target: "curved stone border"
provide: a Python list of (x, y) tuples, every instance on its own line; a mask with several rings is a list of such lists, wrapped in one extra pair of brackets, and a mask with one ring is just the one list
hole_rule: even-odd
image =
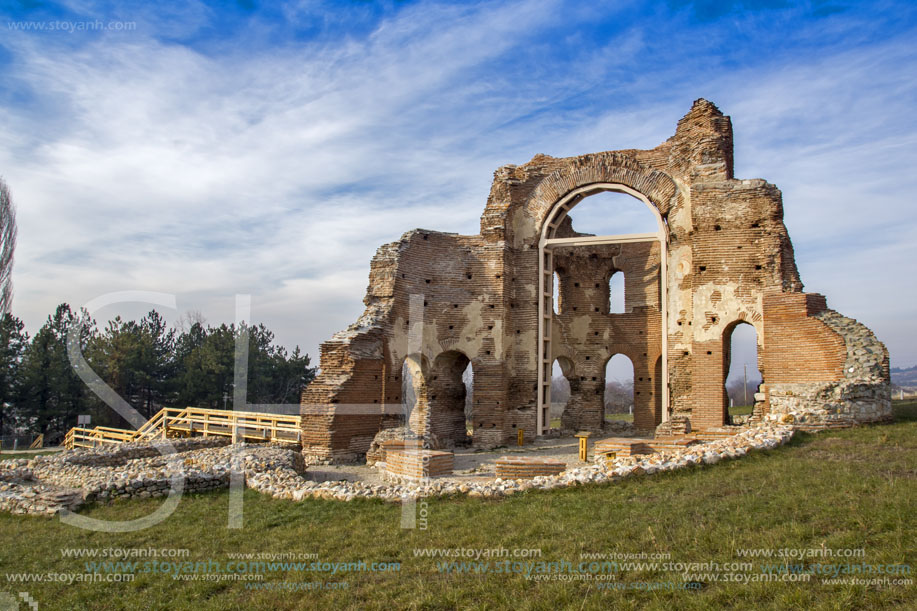
[(496, 479), (481, 483), (446, 477), (411, 483), (375, 485), (362, 482), (315, 482), (303, 479), (305, 466), (300, 452), (271, 446), (223, 447), (198, 449), (167, 456), (144, 457), (128, 461), (119, 467), (77, 464), (66, 454), (0, 462), (0, 509), (14, 512), (53, 515), (65, 507), (73, 509), (85, 501), (135, 497), (153, 497), (168, 494), (170, 478), (179, 473), (186, 478), (185, 490), (204, 491), (228, 487), (230, 470), (234, 468), (244, 472), (246, 486), (274, 498), (302, 501), (305, 497), (349, 501), (355, 498), (378, 498), (393, 502), (425, 497), (464, 494), (474, 497), (497, 498), (532, 489), (550, 489), (593, 483), (616, 481), (628, 476), (674, 470), (700, 464), (713, 464), (723, 459), (738, 458), (755, 449), (772, 449), (788, 441), (795, 431), (792, 427), (767, 423), (742, 428), (733, 436), (652, 454), (618, 458), (606, 464), (600, 454), (595, 464), (571, 469), (557, 475), (515, 480)]

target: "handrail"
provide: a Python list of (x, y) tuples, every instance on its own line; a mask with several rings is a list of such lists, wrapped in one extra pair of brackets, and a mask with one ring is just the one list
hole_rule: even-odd
[(100, 426), (90, 429), (74, 427), (65, 435), (64, 447), (95, 447), (99, 445), (149, 439), (168, 435), (169, 429), (190, 435), (199, 434), (206, 436), (229, 436), (235, 439), (249, 439), (261, 441), (298, 441), (300, 437), (301, 417), (297, 415), (290, 415), (193, 407), (179, 408), (164, 407), (136, 430), (131, 430)]

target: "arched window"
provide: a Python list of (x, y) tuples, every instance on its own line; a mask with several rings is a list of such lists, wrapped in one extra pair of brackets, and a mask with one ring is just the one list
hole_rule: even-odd
[(625, 278), (623, 272), (617, 271), (612, 274), (609, 281), (609, 314), (626, 313), (625, 304)]
[(560, 277), (557, 271), (555, 271), (552, 276), (553, 280), (552, 297), (553, 308), (554, 314), (560, 314)]

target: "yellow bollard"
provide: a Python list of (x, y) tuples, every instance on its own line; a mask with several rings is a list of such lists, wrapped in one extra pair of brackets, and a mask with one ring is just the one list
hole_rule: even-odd
[(518, 446), (523, 446), (524, 444), (524, 430), (522, 429), (518, 429), (517, 438), (517, 442)]
[(582, 432), (575, 435), (579, 440), (579, 460), (585, 462), (587, 461), (588, 453), (588, 439), (591, 433), (587, 432)]

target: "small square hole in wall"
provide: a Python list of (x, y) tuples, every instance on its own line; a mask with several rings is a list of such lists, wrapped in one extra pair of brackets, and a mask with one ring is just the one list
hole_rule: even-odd
[(458, 308), (459, 307), (458, 304), (453, 304), (453, 305), (454, 308)]
[(470, 274), (466, 274), (466, 278), (469, 280), (471, 280), (473, 276), (473, 275), (469, 273)]
[(600, 286), (600, 284), (599, 283), (595, 283), (595, 288), (599, 288)]
[(489, 351), (486, 351), (486, 354), (489, 355), (491, 354), (491, 351), (487, 350)]
[(761, 270), (762, 269), (762, 265), (755, 265), (755, 269), (757, 270)]
[(595, 307), (594, 310), (595, 312), (599, 312), (599, 308), (597, 307)]
[(500, 274), (496, 274), (495, 277), (496, 279), (500, 279), (501, 277), (501, 275)]
[(428, 284), (432, 283), (431, 282), (431, 280), (429, 279), (425, 279), (425, 283)]
[(707, 355), (712, 355), (712, 351), (707, 351)]
[(593, 333), (595, 334), (593, 335), (598, 336), (599, 334), (599, 332), (597, 331)]
[(721, 230), (721, 226), (719, 225), (715, 225), (714, 228), (715, 231), (719, 231)]
[(578, 287), (581, 285), (577, 282), (575, 282), (574, 285), (574, 287)]
[(428, 240), (428, 235), (426, 234), (424, 234), (423, 237), (424, 240)]
[(706, 266), (699, 266), (699, 271), (704, 272), (702, 271), (706, 271)]
[(575, 306), (571, 309), (574, 311), (578, 310), (577, 309), (577, 307)]
[(586, 356), (585, 359), (586, 360), (590, 360), (590, 356)]
[(590, 379), (592, 379), (592, 381), (597, 381), (597, 377), (594, 376)]
[(453, 325), (449, 325), (449, 330), (453, 330), (454, 328), (454, 326)]
[(493, 329), (493, 325), (489, 325), (488, 328), (488, 330), (492, 330)]

